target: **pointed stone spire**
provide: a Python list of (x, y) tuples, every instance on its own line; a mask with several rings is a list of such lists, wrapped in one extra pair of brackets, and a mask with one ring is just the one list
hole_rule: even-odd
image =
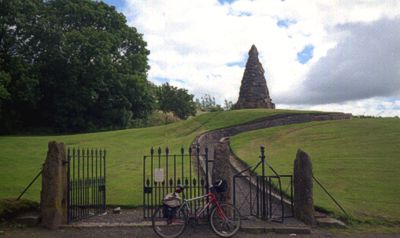
[(274, 109), (275, 105), (269, 95), (268, 89), (264, 75), (265, 72), (258, 58), (258, 52), (256, 47), (253, 44), (249, 52), (249, 57), (247, 61), (246, 66), (242, 80), (240, 90), (238, 102), (234, 106), (235, 109), (256, 108), (267, 108)]

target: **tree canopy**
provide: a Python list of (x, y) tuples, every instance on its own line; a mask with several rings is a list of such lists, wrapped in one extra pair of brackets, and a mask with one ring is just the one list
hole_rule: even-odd
[[(222, 105), (217, 104), (215, 98), (208, 94), (205, 94), (205, 95), (200, 98), (202, 99), (196, 99), (196, 105), (199, 110), (205, 112), (214, 112), (221, 111), (225, 110), (220, 106)], [(230, 109), (229, 107), (227, 110)]]
[(21, 128), (47, 127), (63, 131), (77, 131), (104, 128), (121, 128), (126, 126), (131, 119), (146, 117), (154, 109), (154, 98), (147, 77), (148, 65), (146, 43), (134, 27), (129, 27), (124, 16), (106, 3), (87, 0), (14, 0), (12, 1), (0, 1), (0, 131), (6, 132)]
[(180, 118), (185, 119), (196, 114), (196, 105), (193, 99), (194, 96), (188, 93), (186, 89), (183, 89), (172, 86), (167, 83), (165, 83), (158, 88), (157, 95), (159, 109), (164, 112), (171, 112)]

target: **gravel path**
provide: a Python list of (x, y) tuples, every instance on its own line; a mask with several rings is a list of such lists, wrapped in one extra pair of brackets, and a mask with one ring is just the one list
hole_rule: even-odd
[[(257, 212), (257, 202), (259, 207), (261, 207), (262, 202), (257, 200), (256, 193), (257, 187), (250, 182), (248, 177), (240, 177), (235, 180), (236, 186), (236, 205), (240, 212), (241, 216), (246, 217), (257, 214), (262, 210), (259, 208)], [(200, 145), (200, 148), (204, 148), (207, 147), (209, 151), (208, 155), (209, 155), (208, 159), (213, 162), (214, 158), (214, 147), (215, 143), (219, 142), (223, 136), (224, 135), (216, 133), (214, 130), (212, 133), (215, 134), (206, 140), (198, 138), (196, 142)], [(282, 213), (281, 201), (277, 198), (271, 195), (271, 210), (269, 210), (268, 201), (265, 202), (266, 210), (267, 213), (272, 213), (269, 215), (275, 219), (281, 219)], [(290, 206), (287, 204), (285, 202), (283, 207), (285, 216), (291, 216), (292, 212)], [(237, 168), (231, 164), (232, 171), (231, 174), (234, 175), (238, 173)], [(265, 191), (267, 201), (269, 196), (267, 185), (266, 186)], [(230, 157), (230, 161), (236, 160), (235, 156), (231, 153)], [(209, 171), (212, 171), (213, 163), (209, 163)], [(231, 136), (228, 132), (225, 136)], [(241, 175), (248, 175), (248, 173), (245, 173)], [(208, 133), (202, 136), (206, 137)], [(230, 195), (233, 199), (233, 194)], [(201, 159), (205, 159), (202, 156)], [(233, 193), (233, 189), (230, 190)]]
[[(36, 238), (87, 238), (91, 237), (96, 238), (122, 238), (126, 237), (133, 238), (158, 238), (150, 227), (144, 228), (95, 228), (75, 229), (71, 228), (55, 230), (48, 230), (40, 228), (9, 229), (2, 230), (0, 237)], [(352, 237), (359, 238), (392, 238), (396, 237), (400, 238), (400, 234), (361, 234), (339, 235), (331, 234), (325, 231), (315, 230), (312, 234), (308, 235), (282, 234), (267, 233), (265, 234), (251, 234), (239, 232), (235, 237), (242, 238), (259, 238), (263, 237), (272, 238), (283, 238), (287, 237), (310, 238), (340, 238), (338, 237), (348, 238)], [(204, 225), (202, 226), (189, 226), (181, 237), (184, 238), (188, 237), (193, 238), (218, 238), (208, 226)]]
[(107, 214), (104, 215), (94, 216), (87, 219), (82, 220), (82, 222), (89, 223), (138, 223), (143, 222), (143, 210), (139, 208), (135, 209), (126, 209), (122, 208), (120, 214), (113, 214), (113, 209), (107, 209)]

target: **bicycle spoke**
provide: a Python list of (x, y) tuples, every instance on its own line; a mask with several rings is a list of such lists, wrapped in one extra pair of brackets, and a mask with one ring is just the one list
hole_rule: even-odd
[(157, 209), (152, 218), (152, 223), (153, 229), (160, 237), (167, 238), (173, 238), (177, 237), (182, 234), (186, 226), (186, 217), (185, 213), (180, 210), (176, 211), (172, 210), (167, 210), (162, 207)]
[(230, 204), (220, 204), (221, 210), (217, 208), (212, 211), (210, 220), (212, 229), (220, 236), (225, 237), (230, 237), (234, 235), (239, 230), (240, 226), (240, 216), (239, 212), (237, 208)]

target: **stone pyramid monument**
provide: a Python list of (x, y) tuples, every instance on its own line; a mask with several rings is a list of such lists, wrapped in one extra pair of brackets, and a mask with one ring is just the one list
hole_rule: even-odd
[(253, 44), (249, 52), (249, 56), (241, 83), (239, 98), (237, 102), (234, 106), (234, 109), (259, 108), (265, 108), (274, 109), (275, 105), (269, 95), (269, 92), (264, 75), (264, 70), (258, 58), (258, 52), (256, 47)]

